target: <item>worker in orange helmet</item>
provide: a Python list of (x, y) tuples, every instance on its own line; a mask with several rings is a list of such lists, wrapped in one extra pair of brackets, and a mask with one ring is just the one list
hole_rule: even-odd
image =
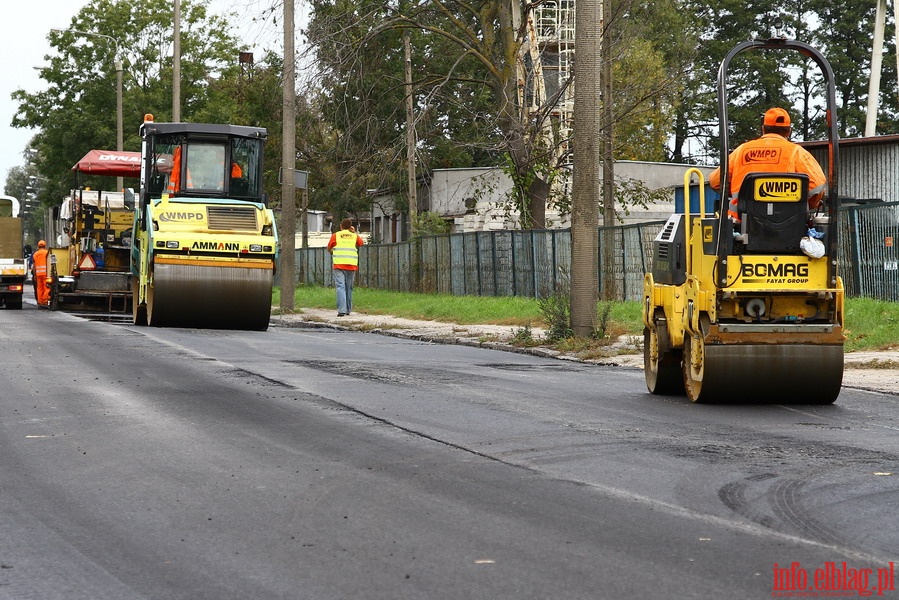
[[(732, 221), (738, 224), (741, 220), (737, 212), (737, 200), (740, 188), (746, 175), (753, 172), (802, 173), (809, 176), (809, 188), (808, 205), (811, 210), (816, 209), (820, 203), (826, 190), (827, 181), (820, 165), (809, 152), (789, 139), (791, 132), (791, 121), (786, 109), (774, 107), (766, 111), (763, 117), (761, 137), (741, 144), (729, 155), (728, 162), (729, 201), (728, 214)], [(709, 183), (712, 188), (720, 193), (721, 182), (720, 167), (710, 174)]]
[(48, 268), (48, 251), (44, 240), (38, 241), (38, 250), (32, 255), (33, 267), (33, 281), (35, 288), (35, 295), (38, 305), (43, 306), (49, 306), (50, 300), (50, 293), (47, 284)]

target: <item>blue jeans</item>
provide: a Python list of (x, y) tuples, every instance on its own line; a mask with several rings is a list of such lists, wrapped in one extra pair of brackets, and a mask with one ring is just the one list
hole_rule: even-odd
[(333, 276), (336, 290), (337, 308), (338, 313), (349, 314), (352, 310), (352, 294), (355, 271), (340, 269), (333, 269)]

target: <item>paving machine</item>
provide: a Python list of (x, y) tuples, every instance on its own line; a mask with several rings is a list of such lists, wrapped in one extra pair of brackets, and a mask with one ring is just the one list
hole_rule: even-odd
[(130, 265), (133, 276), (133, 322), (140, 325), (227, 329), (266, 330), (269, 324), (272, 291), (278, 251), (276, 226), (273, 213), (267, 206), (262, 184), (263, 146), (267, 133), (263, 128), (215, 124), (157, 123), (148, 114), (141, 128), (142, 146), (141, 184), (138, 205), (134, 215)]
[[(686, 394), (693, 402), (767, 402), (813, 404), (832, 404), (840, 393), (843, 371), (844, 288), (837, 271), (838, 146), (834, 77), (828, 61), (814, 48), (795, 40), (775, 39), (744, 42), (730, 51), (720, 66), (718, 83), (721, 154), (721, 191), (727, 195), (728, 129), (725, 79), (730, 61), (741, 52), (754, 50), (799, 51), (817, 64), (826, 82), (826, 116), (829, 135), (827, 164), (823, 166), (828, 179), (827, 195), (816, 213), (810, 215), (806, 199), (808, 176), (783, 173), (755, 173), (746, 177), (739, 192), (738, 211), (743, 220), (738, 231), (728, 218), (726, 208), (718, 206), (717, 214), (706, 214), (702, 172), (691, 168), (685, 175), (684, 213), (672, 215), (653, 242), (653, 267), (644, 279), (644, 361), (646, 386), (652, 394)], [(814, 258), (800, 250), (800, 240), (823, 233), (823, 256)], [(691, 213), (688, 193), (693, 175), (699, 177), (699, 214)], [(810, 227), (820, 233), (810, 235)]]
[[(128, 313), (132, 287), (129, 264), (131, 233), (134, 211), (134, 194), (132, 188), (110, 191), (80, 186), (71, 191), (61, 204), (48, 209), (45, 221), (45, 231), (51, 256), (49, 268), (50, 306), (52, 310), (61, 309)], [(140, 153), (94, 149), (90, 151), (71, 168), (80, 177), (86, 175), (104, 177), (135, 178), (139, 176)]]

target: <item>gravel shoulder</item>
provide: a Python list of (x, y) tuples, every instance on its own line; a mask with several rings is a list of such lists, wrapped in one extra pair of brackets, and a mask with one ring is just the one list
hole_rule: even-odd
[[(514, 346), (509, 343), (516, 333), (517, 328), (504, 325), (465, 325), (433, 321), (408, 319), (385, 315), (357, 313), (338, 318), (334, 310), (302, 308), (290, 315), (272, 314), (272, 325), (341, 328), (434, 342), (473, 345), (561, 359), (639, 369), (643, 369), (642, 337), (627, 337), (619, 339), (608, 347), (605, 357), (583, 360), (572, 354), (565, 354), (543, 346), (526, 347)], [(849, 352), (845, 354), (843, 382), (844, 387), (868, 390), (899, 396), (899, 350), (873, 352)], [(545, 332), (538, 328), (531, 328), (531, 334), (534, 339), (541, 339)]]

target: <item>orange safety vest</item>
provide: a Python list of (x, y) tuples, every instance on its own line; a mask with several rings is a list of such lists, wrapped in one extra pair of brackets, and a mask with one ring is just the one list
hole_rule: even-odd
[(41, 248), (33, 253), (32, 258), (35, 278), (45, 278), (47, 275), (47, 260), (48, 250), (45, 248)]
[[(746, 174), (754, 172), (803, 173), (809, 175), (809, 206), (812, 210), (819, 205), (825, 191), (827, 180), (819, 164), (810, 153), (800, 146), (777, 134), (768, 133), (759, 138), (740, 145), (728, 157), (728, 176), (730, 191), (728, 215), (738, 223), (740, 220), (736, 210), (739, 191)], [(720, 168), (712, 172), (709, 178), (709, 184), (715, 190), (720, 192)]]
[(347, 230), (340, 230), (334, 234), (336, 243), (333, 249), (333, 263), (336, 267), (340, 265), (349, 270), (356, 270), (358, 266), (357, 234)]
[(167, 188), (168, 194), (173, 194), (180, 190), (181, 160), (181, 147), (179, 146), (175, 148), (173, 154), (172, 167)]

